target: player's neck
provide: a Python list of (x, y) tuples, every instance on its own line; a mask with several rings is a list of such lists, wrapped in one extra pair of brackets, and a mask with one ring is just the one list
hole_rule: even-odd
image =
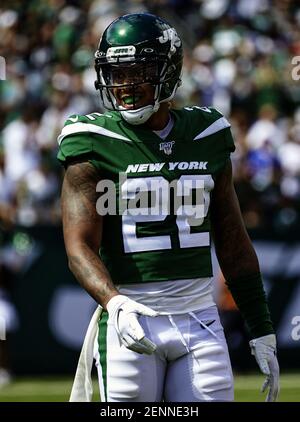
[(149, 119), (144, 125), (147, 129), (149, 129), (153, 131), (157, 131), (162, 130), (165, 128), (169, 121), (169, 104), (167, 103), (162, 103), (158, 111), (152, 115)]

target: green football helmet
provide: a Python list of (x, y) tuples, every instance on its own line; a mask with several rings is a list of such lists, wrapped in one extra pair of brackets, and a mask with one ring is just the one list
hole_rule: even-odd
[[(100, 91), (100, 95), (105, 108), (119, 111), (124, 119), (128, 122), (135, 125), (144, 123), (159, 109), (160, 103), (169, 101), (173, 98), (178, 87), (181, 83), (182, 59), (183, 61), (182, 43), (175, 29), (163, 19), (147, 13), (126, 14), (111, 23), (104, 32), (95, 55), (95, 66), (97, 77), (95, 84), (96, 89)], [(139, 86), (149, 84), (154, 88), (153, 102), (139, 108)], [(130, 94), (125, 99), (123, 104), (116, 97), (116, 90), (125, 89), (130, 89)]]

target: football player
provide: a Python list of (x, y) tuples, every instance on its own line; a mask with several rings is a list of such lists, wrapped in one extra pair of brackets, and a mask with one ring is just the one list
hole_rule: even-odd
[[(66, 168), (62, 192), (63, 229), (70, 269), (84, 288), (102, 306), (98, 334), (94, 349), (99, 375), (101, 399), (110, 402), (145, 401), (155, 402), (232, 401), (234, 397), (232, 371), (223, 331), (212, 295), (211, 239), (213, 238), (219, 262), (228, 286), (249, 328), (251, 349), (261, 370), (266, 376), (264, 388), (268, 388), (267, 401), (273, 401), (277, 398), (279, 371), (276, 356), (276, 341), (264, 290), (257, 257), (244, 226), (233, 185), (230, 154), (234, 149), (229, 122), (216, 109), (196, 106), (175, 110), (169, 105), (181, 83), (182, 59), (182, 42), (175, 29), (164, 20), (151, 14), (129, 14), (116, 19), (104, 32), (95, 55), (96, 85), (107, 112), (82, 116), (74, 115), (67, 120), (59, 138), (59, 159)], [(104, 208), (103, 196), (109, 202), (113, 197), (118, 205)], [(111, 181), (104, 190), (102, 181)]]

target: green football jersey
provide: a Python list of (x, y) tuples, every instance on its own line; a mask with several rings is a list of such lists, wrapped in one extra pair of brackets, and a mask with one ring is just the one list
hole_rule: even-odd
[[(170, 111), (174, 123), (171, 130), (165, 139), (160, 138), (156, 133), (142, 126), (133, 126), (124, 121), (118, 112), (96, 113), (83, 116), (72, 115), (67, 121), (58, 139), (59, 145), (58, 158), (65, 166), (74, 159), (81, 157), (92, 163), (99, 172), (99, 181), (109, 181), (114, 188), (109, 198), (115, 197), (116, 211), (105, 215), (100, 255), (116, 285), (122, 284), (187, 279), (212, 276), (210, 228), (210, 196), (217, 176), (224, 166), (234, 148), (229, 122), (216, 109), (196, 106)], [(105, 197), (99, 193), (99, 201)], [(193, 214), (197, 209), (197, 215)]]

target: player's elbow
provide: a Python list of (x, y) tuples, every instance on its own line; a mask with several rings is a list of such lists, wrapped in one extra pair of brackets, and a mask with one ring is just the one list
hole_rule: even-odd
[(87, 261), (92, 261), (95, 259), (99, 259), (99, 255), (98, 253), (99, 249), (99, 245), (80, 239), (74, 239), (73, 237), (72, 242), (66, 242), (66, 249), (68, 260), (68, 266), (71, 272), (75, 274), (85, 265)]
[(68, 254), (68, 267), (70, 271), (74, 274), (76, 273), (76, 269), (81, 265), (80, 262), (81, 262), (80, 255), (74, 255), (70, 254), (69, 256)]
[(67, 256), (68, 260), (68, 266), (71, 272), (74, 273), (79, 266), (82, 265), (82, 260), (84, 256), (84, 252), (85, 248), (84, 244), (81, 242), (79, 242), (74, 239), (68, 239), (68, 241), (67, 242), (65, 238), (65, 243)]

